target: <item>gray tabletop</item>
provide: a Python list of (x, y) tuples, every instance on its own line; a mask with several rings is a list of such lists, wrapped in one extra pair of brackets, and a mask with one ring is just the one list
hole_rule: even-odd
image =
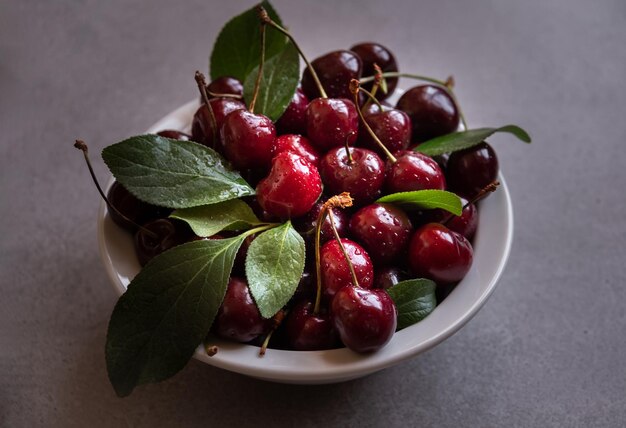
[[(626, 169), (626, 82), (626, 3), (622, 1), (405, 1), (295, 2), (276, 0), (275, 5), (311, 57), (364, 40), (377, 40), (395, 51), (402, 70), (440, 77), (455, 74), (458, 95), (472, 127), (517, 123), (531, 131), (535, 141), (530, 147), (506, 137), (493, 139), (515, 204), (515, 240), (507, 269), (490, 301), (467, 326), (436, 348), (403, 364), (353, 382), (322, 386), (289, 386), (258, 381), (192, 361), (181, 373), (164, 383), (140, 387), (127, 399), (117, 399), (107, 379), (103, 350), (108, 319), (116, 299), (98, 255), (95, 218), (99, 200), (80, 156), (70, 145), (76, 137), (85, 139), (95, 154), (107, 145), (144, 130), (162, 116), (197, 95), (192, 71), (205, 70), (212, 42), (225, 20), (251, 5), (243, 1), (112, 1), (3, 1), (0, 5), (0, 324), (0, 426), (360, 426), (623, 426), (626, 422)], [(95, 167), (100, 178), (107, 175), (100, 159)]]

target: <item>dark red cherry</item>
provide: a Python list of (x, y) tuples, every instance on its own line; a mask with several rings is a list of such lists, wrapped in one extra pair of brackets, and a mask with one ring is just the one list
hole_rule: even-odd
[(286, 331), (289, 342), (292, 349), (303, 351), (308, 351), (332, 349), (338, 346), (339, 342), (339, 338), (331, 318), (329, 314), (324, 310), (316, 314), (313, 313), (314, 303), (304, 300), (295, 305), (288, 315), (286, 322)]
[(452, 231), (439, 223), (429, 223), (416, 230), (411, 239), (409, 250), (409, 262), (412, 272), (417, 276), (431, 279), (439, 284), (453, 283), (461, 280), (467, 273), (471, 266), (473, 258), (473, 249), (469, 241), (462, 235)]
[(119, 182), (115, 181), (108, 192), (107, 198), (114, 207), (127, 218), (122, 217), (114, 210), (108, 210), (108, 214), (117, 225), (133, 232), (137, 231), (137, 226), (155, 219), (168, 216), (172, 210), (167, 208), (160, 207), (146, 203), (138, 199), (122, 186)]
[(397, 104), (397, 108), (407, 113), (411, 120), (413, 127), (413, 141), (422, 142), (438, 136), (450, 133), (457, 130), (459, 122), (459, 114), (458, 109), (454, 101), (445, 89), (437, 86), (429, 85), (422, 85), (410, 89), (402, 95)]
[[(186, 223), (173, 219), (160, 218), (149, 222), (143, 225), (143, 229), (138, 229), (134, 237), (135, 250), (140, 264), (143, 266), (156, 256), (174, 247), (189, 241), (194, 236), (193, 233)], [(146, 230), (152, 232), (147, 234)]]
[(207, 86), (207, 90), (209, 97), (211, 97), (211, 93), (219, 95), (225, 94), (243, 96), (243, 86), (242, 82), (237, 79), (233, 77), (227, 76), (222, 76), (214, 80)]
[[(324, 205), (325, 199), (317, 201), (309, 212), (293, 221), (294, 226), (298, 232), (302, 234), (307, 239), (315, 239), (314, 235), (318, 219), (320, 212)], [(339, 208), (332, 208), (335, 227), (340, 237), (347, 237), (349, 220), (348, 214), (343, 210)], [(334, 233), (332, 229), (330, 217), (327, 215), (321, 228), (320, 239), (321, 245), (329, 240), (334, 238)]]
[(276, 123), (277, 132), (280, 134), (306, 134), (307, 128), (306, 117), (306, 113), (309, 102), (309, 100), (300, 86), (298, 87), (293, 97), (285, 111)]
[(372, 259), (377, 264), (385, 265), (402, 259), (406, 252), (413, 228), (409, 219), (403, 210), (393, 205), (387, 204), (372, 204), (362, 208), (353, 215), (350, 220), (350, 230), (352, 237), (363, 245)]
[[(349, 267), (338, 243), (335, 239), (325, 243), (320, 250), (320, 259), (323, 293), (326, 298), (330, 299), (343, 287), (349, 285), (353, 285), (353, 282)], [(368, 254), (358, 243), (342, 237), (341, 241), (355, 270), (356, 276), (360, 286), (367, 289), (371, 288), (373, 284), (374, 275), (372, 263)]]
[(237, 110), (245, 109), (246, 107), (244, 103), (238, 100), (230, 98), (214, 98), (209, 101), (212, 108), (217, 126), (215, 132), (216, 141), (213, 137), (213, 129), (208, 108), (203, 103), (199, 108), (194, 115), (192, 122), (192, 137), (193, 141), (197, 142), (220, 151), (222, 150), (220, 142), (220, 129), (226, 116), (230, 113)]
[[(394, 109), (387, 109), (383, 112), (378, 111), (364, 115), (366, 121), (374, 133), (388, 150), (392, 153), (407, 149), (411, 140), (411, 122), (408, 116), (405, 112)], [(384, 152), (372, 137), (362, 123), (359, 130), (359, 145), (374, 151), (381, 156), (385, 156)]]
[(407, 279), (409, 279), (407, 275), (397, 267), (390, 266), (377, 269), (375, 276), (374, 284), (374, 288), (381, 289), (388, 289), (394, 286), (398, 283)]
[[(362, 61), (362, 68), (363, 66), (362, 76), (367, 77), (375, 75), (374, 64), (377, 64), (383, 72), (397, 72), (398, 68), (396, 60), (391, 51), (385, 47), (377, 43), (366, 42), (357, 44), (351, 47), (350, 50), (356, 53)], [(376, 94), (376, 98), (380, 100), (386, 99), (389, 95), (393, 93), (397, 85), (398, 78), (386, 78), (388, 90), (386, 94), (379, 89)], [(368, 90), (372, 89), (373, 83), (367, 83), (362, 86)]]
[(169, 130), (164, 130), (157, 132), (157, 135), (168, 138), (178, 140), (187, 141), (191, 140), (191, 136), (188, 134), (175, 130), (171, 130), (167, 129)]
[(331, 304), (331, 313), (335, 327), (343, 343), (351, 350), (362, 353), (376, 351), (388, 343), (396, 330), (397, 322), (397, 311), (394, 302), (385, 290), (377, 289), (370, 290), (352, 286), (346, 286), (337, 292)]
[(383, 162), (377, 154), (367, 149), (352, 147), (348, 148), (352, 161), (349, 157), (345, 147), (338, 147), (328, 151), (320, 161), (319, 170), (327, 193), (338, 194), (342, 192), (349, 192), (356, 205), (362, 205), (373, 201), (380, 195), (385, 176)]
[(281, 152), (272, 161), (272, 165), (269, 175), (259, 183), (256, 189), (257, 199), (261, 207), (271, 215), (284, 219), (301, 216), (308, 212), (319, 198), (322, 191), (322, 182), (317, 168), (304, 158), (290, 152)]
[[(362, 66), (360, 58), (353, 52), (345, 50), (338, 50), (326, 54), (317, 58), (311, 63), (318, 76), (318, 77), (329, 98), (346, 98), (350, 99), (352, 96), (349, 90), (349, 84), (351, 79), (359, 79), (361, 75)], [(321, 96), (307, 66), (302, 77), (302, 88), (309, 99), (312, 100)]]
[[(449, 229), (462, 235), (471, 241), (477, 229), (478, 223), (478, 211), (475, 204), (471, 203), (469, 205), (467, 199), (460, 197), (463, 206), (463, 210), (461, 216), (454, 216), (448, 221), (445, 224)], [(446, 211), (442, 210), (434, 210), (431, 221), (434, 222), (440, 222), (448, 218), (450, 214)]]
[(446, 172), (446, 176), (450, 189), (463, 196), (470, 199), (477, 195), (479, 191), (495, 180), (498, 176), (499, 166), (497, 157), (495, 152), (491, 146), (485, 142), (463, 150), (452, 153), (449, 158)]
[(385, 184), (388, 193), (391, 193), (429, 189), (445, 190), (446, 186), (446, 181), (444, 175), (439, 166), (432, 158), (418, 152), (410, 151), (402, 151), (395, 154), (397, 158), (396, 162), (387, 161)]
[(225, 117), (220, 134), (225, 156), (239, 170), (244, 169), (265, 168), (269, 167), (275, 147), (276, 137), (276, 132), (274, 124), (267, 116), (253, 113), (247, 110), (237, 110)]
[(310, 161), (314, 166), (318, 166), (320, 157), (317, 151), (311, 144), (307, 138), (301, 135), (293, 134), (285, 134), (277, 137), (274, 150), (274, 156), (279, 153), (284, 152), (292, 152)]
[(326, 98), (318, 98), (310, 102), (307, 109), (307, 135), (315, 147), (319, 150), (323, 152), (335, 147), (344, 145), (347, 143), (351, 145), (356, 141), (358, 135), (359, 117), (356, 108), (352, 102), (348, 99)]
[(250, 293), (248, 285), (244, 279), (231, 276), (224, 299), (213, 324), (213, 331), (221, 337), (239, 342), (248, 342), (263, 334), (267, 333), (271, 325), (270, 320), (263, 319)]

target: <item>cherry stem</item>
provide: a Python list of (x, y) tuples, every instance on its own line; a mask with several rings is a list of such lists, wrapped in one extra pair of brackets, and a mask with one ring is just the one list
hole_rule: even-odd
[(212, 92), (207, 89), (207, 93), (210, 97), (215, 98), (231, 98), (235, 99), (240, 100), (243, 98), (241, 95), (236, 94), (218, 93)]
[(349, 267), (353, 283), (356, 287), (360, 287), (356, 273), (354, 267), (344, 246), (337, 230), (334, 223), (335, 219), (331, 208), (330, 210), (329, 208), (328, 213), (330, 220), (331, 227), (336, 240), (340, 248)]
[(219, 346), (206, 344), (205, 347), (205, 351), (209, 357), (212, 357), (217, 354), (219, 349), (218, 347)]
[(307, 66), (316, 85), (320, 93), (321, 98), (328, 98), (328, 96), (324, 89), (318, 76), (313, 67), (291, 34), (285, 29), (271, 19), (264, 8), (260, 4), (257, 8), (258, 14), (261, 21), (269, 25), (283, 34), (292, 42), (294, 46), (297, 50)]
[[(365, 119), (361, 110), (357, 108), (357, 111), (361, 120), (365, 126), (367, 131), (381, 149), (392, 163), (395, 163), (397, 160), (380, 140), (376, 135), (372, 129)], [(368, 96), (372, 95), (367, 91), (363, 90), (360, 86), (359, 81), (355, 79), (352, 79), (349, 88), (354, 97), (355, 105), (358, 105), (358, 95), (359, 91), (364, 91)]]
[(211, 124), (212, 132), (212, 140), (213, 148), (215, 148), (217, 143), (217, 122), (211, 105), (209, 100), (206, 87), (207, 87), (205, 76), (200, 72), (196, 71), (194, 76), (200, 92), (204, 103), (209, 113), (209, 119)]
[(252, 99), (250, 103), (249, 110), (252, 114), (253, 113), (260, 88), (260, 84), (262, 79), (263, 68), (265, 60), (266, 36), (266, 23), (262, 20), (260, 25), (261, 39), (261, 50), (260, 61), (256, 80)]
[(105, 202), (109, 210), (116, 212), (118, 216), (119, 216), (129, 223), (133, 225), (154, 239), (158, 239), (159, 235), (142, 226), (130, 219), (122, 213), (110, 202), (105, 194), (102, 189), (95, 175), (88, 153), (88, 146), (84, 141), (80, 140), (75, 140), (74, 147), (82, 151), (89, 170), (91, 176), (93, 181), (96, 186), (98, 191)]
[(362, 113), (367, 111), (367, 107), (371, 104), (372, 100), (376, 103), (379, 108), (381, 112), (384, 112), (383, 106), (381, 105), (375, 97), (376, 94), (381, 85), (382, 79), (383, 81), (382, 75), (382, 71), (378, 65), (374, 62), (374, 68), (376, 72), (374, 81), (371, 92), (372, 97), (368, 97), (368, 98), (365, 102), (361, 108)]
[[(479, 191), (480, 192), (465, 204), (463, 206), (461, 211), (461, 215), (466, 208), (472, 204), (475, 204), (496, 190), (501, 183), (496, 180), (489, 184)], [(445, 226), (449, 222), (457, 215), (450, 213), (445, 219), (441, 221), (441, 224)]]
[(289, 311), (280, 309), (272, 318), (272, 326), (270, 332), (266, 336), (264, 341), (259, 351), (259, 357), (263, 357), (265, 354), (269, 344), (269, 342), (274, 332), (282, 323), (286, 316)]
[(348, 159), (348, 163), (350, 166), (353, 162), (352, 154), (351, 153), (349, 149), (349, 138), (356, 132), (352, 131), (346, 136), (344, 147), (345, 146), (346, 155)]
[[(461, 122), (463, 124), (464, 130), (469, 130), (465, 117), (452, 88), (454, 85), (454, 78), (451, 76), (445, 81), (425, 76), (413, 74), (396, 72), (381, 73), (383, 78), (387, 78), (402, 77), (425, 81), (439, 85), (445, 89), (454, 101), (458, 109)], [(360, 79), (360, 83), (367, 83), (375, 80), (377, 76), (370, 76)]]

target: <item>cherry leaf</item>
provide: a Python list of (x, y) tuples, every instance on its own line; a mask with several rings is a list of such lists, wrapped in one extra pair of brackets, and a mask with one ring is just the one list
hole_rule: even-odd
[(250, 207), (244, 202), (238, 199), (234, 199), (220, 203), (176, 210), (169, 216), (186, 222), (197, 236), (204, 237), (209, 237), (223, 230), (243, 230), (261, 222), (255, 215)]
[(531, 143), (531, 138), (527, 132), (521, 128), (515, 125), (507, 125), (499, 128), (481, 128), (447, 134), (427, 141), (417, 146), (414, 150), (430, 156), (434, 156), (457, 151), (471, 147), (479, 144), (489, 137), (494, 134), (503, 132), (512, 134), (525, 143)]
[(412, 279), (410, 280), (402, 281), (387, 290), (395, 304), (398, 312), (397, 325), (397, 330), (401, 330), (422, 320), (435, 309), (437, 303), (435, 292), (436, 284), (432, 280), (426, 279)]
[(432, 189), (394, 193), (379, 198), (376, 202), (381, 203), (389, 203), (401, 205), (406, 208), (421, 209), (443, 209), (458, 216), (462, 214), (462, 202), (458, 195), (451, 192)]

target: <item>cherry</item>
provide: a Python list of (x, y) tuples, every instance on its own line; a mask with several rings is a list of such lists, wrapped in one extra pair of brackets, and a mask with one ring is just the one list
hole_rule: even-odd
[[(342, 287), (353, 284), (353, 279), (351, 275), (350, 268), (347, 262), (339, 244), (336, 240), (332, 240), (325, 243), (320, 250), (321, 273), (324, 296), (329, 299), (333, 297)], [(352, 264), (359, 284), (362, 287), (368, 289), (372, 287), (374, 276), (373, 266), (369, 256), (365, 250), (357, 243), (343, 237), (341, 241)]]
[(459, 111), (453, 99), (444, 88), (431, 85), (422, 85), (410, 89), (402, 95), (397, 104), (397, 108), (407, 113), (411, 120), (413, 127), (413, 141), (422, 142), (438, 136), (450, 133), (457, 130), (459, 123)]
[(295, 305), (288, 315), (286, 322), (286, 332), (291, 347), (296, 350), (307, 351), (331, 349), (337, 347), (339, 341), (339, 337), (329, 314), (324, 311), (313, 313), (314, 304), (310, 301), (304, 300)]
[(447, 211), (439, 210), (435, 210), (434, 214), (433, 221), (437, 222), (441, 222), (452, 231), (453, 231), (462, 235), (469, 240), (472, 239), (477, 229), (478, 223), (478, 211), (474, 203), (468, 203), (467, 199), (460, 197), (463, 207), (462, 212), (460, 216), (451, 216)]
[(285, 111), (276, 123), (276, 127), (279, 134), (305, 134), (307, 125), (306, 120), (306, 113), (309, 102), (309, 100), (300, 86), (298, 87)]
[(496, 154), (492, 147), (484, 141), (478, 145), (452, 153), (448, 159), (447, 172), (446, 178), (448, 179), (450, 189), (469, 199), (473, 198), (482, 189), (497, 178), (499, 168), (498, 161)]
[(376, 264), (388, 264), (402, 257), (405, 253), (411, 237), (412, 225), (407, 215), (398, 207), (388, 204), (372, 204), (362, 208), (353, 215), (350, 221), (350, 232), (355, 239), (363, 244), (368, 253)]
[(439, 223), (429, 223), (416, 230), (411, 239), (409, 250), (409, 262), (412, 272), (417, 276), (431, 279), (439, 284), (453, 283), (461, 280), (467, 273), (471, 266), (473, 258), (473, 250), (469, 241), (462, 235), (451, 230)]
[[(361, 60), (358, 55), (353, 52), (346, 50), (338, 50), (326, 54), (315, 59), (311, 64), (313, 68), (316, 72), (323, 87), (329, 98), (349, 98), (350, 96), (348, 85), (351, 79), (359, 79), (361, 76), (362, 65)], [(309, 70), (308, 66), (304, 72), (302, 78), (302, 87), (308, 98), (312, 100), (321, 96), (320, 92)]]
[(206, 87), (209, 97), (211, 97), (211, 94), (224, 95), (230, 95), (243, 96), (243, 85), (241, 81), (233, 77), (229, 76), (222, 76), (214, 80)]
[(268, 168), (275, 148), (276, 132), (273, 122), (266, 116), (245, 110), (235, 110), (224, 119), (220, 134), (226, 158), (231, 161), (237, 169)]
[[(385, 47), (377, 43), (360, 43), (351, 47), (350, 50), (356, 53), (362, 61), (363, 67), (362, 76), (371, 76), (375, 74), (374, 64), (376, 64), (381, 68), (382, 72), (397, 72), (398, 68), (396, 60), (391, 51)], [(385, 99), (394, 92), (399, 78), (387, 78), (386, 81), (388, 90), (386, 94), (379, 90), (376, 94), (376, 98), (380, 100)], [(371, 91), (373, 83), (363, 85), (366, 90)]]
[(359, 122), (358, 113), (354, 103), (347, 99), (325, 98), (318, 98), (309, 103), (307, 110), (307, 135), (316, 148), (322, 151), (326, 151), (334, 147), (341, 146), (347, 143), (352, 145), (356, 141), (358, 133), (358, 126)]
[(308, 212), (319, 198), (322, 191), (322, 181), (316, 168), (307, 159), (290, 152), (281, 152), (272, 161), (272, 165), (269, 175), (259, 183), (256, 189), (257, 199), (261, 207), (271, 215), (284, 219), (301, 216)]
[(118, 182), (116, 180), (109, 190), (107, 195), (109, 202), (118, 210), (108, 210), (108, 214), (116, 224), (132, 232), (136, 231), (139, 225), (161, 217), (166, 217), (171, 213), (171, 209), (155, 206), (142, 201), (137, 198)]
[(318, 166), (320, 156), (315, 148), (311, 144), (309, 140), (301, 135), (293, 134), (285, 134), (277, 137), (274, 149), (274, 156), (279, 153), (284, 152), (291, 152), (301, 156), (311, 162), (314, 166)]
[(135, 249), (140, 265), (143, 266), (156, 256), (174, 247), (189, 241), (193, 234), (186, 223), (174, 219), (164, 218), (160, 218), (149, 222), (136, 232), (134, 238)]
[(172, 130), (166, 129), (168, 130), (164, 130), (157, 132), (157, 135), (168, 138), (178, 140), (187, 141), (191, 140), (191, 136), (188, 134), (176, 130)]
[[(319, 200), (305, 215), (294, 220), (293, 224), (297, 231), (307, 238), (313, 239), (319, 215), (324, 205), (325, 200)], [(335, 227), (340, 237), (347, 237), (348, 233), (348, 228), (349, 218), (345, 211), (335, 207), (336, 208), (332, 208)], [(332, 229), (330, 216), (326, 216), (320, 232), (320, 241), (322, 244), (335, 237)]]
[(404, 151), (396, 153), (397, 158), (395, 162), (387, 162), (385, 185), (388, 192), (391, 193), (429, 189), (445, 190), (446, 186), (446, 181), (443, 173), (437, 163), (431, 158), (418, 152), (410, 151)]
[[(408, 116), (405, 112), (394, 109), (389, 109), (382, 112), (375, 104), (371, 104), (374, 108), (368, 107), (368, 112), (364, 113), (364, 117), (367, 122), (374, 133), (388, 150), (393, 153), (398, 151), (407, 149), (411, 140), (411, 122)], [(381, 156), (385, 156), (384, 152), (379, 145), (366, 130), (360, 128), (359, 135), (359, 144), (367, 148), (376, 152)]]
[(378, 289), (370, 290), (352, 286), (345, 286), (337, 292), (331, 304), (331, 312), (334, 324), (343, 343), (351, 350), (362, 353), (375, 351), (383, 347), (391, 338), (396, 330), (397, 322), (397, 312), (394, 302), (386, 291)]
[[(211, 122), (210, 113), (206, 105), (203, 104), (195, 113), (192, 122), (192, 139), (196, 142), (215, 149), (222, 150), (219, 143), (220, 133), (220, 129), (226, 116), (233, 111), (245, 109), (246, 107), (244, 103), (238, 100), (231, 98), (214, 98), (209, 101), (215, 118), (216, 128), (214, 129)], [(215, 139), (213, 138), (214, 132), (215, 130)]]
[(367, 149), (350, 147), (350, 148), (338, 147), (328, 151), (325, 156), (321, 159), (319, 169), (321, 177), (327, 191), (334, 194), (349, 192), (354, 199), (356, 204), (363, 205), (375, 200), (380, 194), (384, 181), (384, 163), (377, 154)]
[(404, 280), (408, 279), (408, 276), (397, 267), (389, 266), (377, 270), (375, 277), (374, 284), (374, 288), (381, 289), (388, 289), (394, 286), (398, 283)]
[(213, 324), (213, 331), (221, 337), (240, 342), (248, 342), (263, 334), (268, 332), (271, 326), (269, 320), (263, 319), (250, 293), (248, 285), (244, 279), (236, 277), (231, 277), (226, 292), (224, 299)]

